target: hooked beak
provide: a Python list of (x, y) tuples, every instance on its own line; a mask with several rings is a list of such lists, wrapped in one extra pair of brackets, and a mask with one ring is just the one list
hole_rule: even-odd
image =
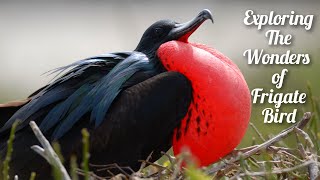
[(170, 31), (169, 36), (170, 37), (173, 39), (179, 40), (180, 41), (187, 42), (188, 39), (191, 34), (196, 30), (197, 30), (200, 25), (205, 21), (209, 19), (213, 22), (212, 23), (214, 22), (213, 19), (211, 12), (207, 9), (204, 9), (193, 19), (185, 23), (177, 23), (174, 28)]

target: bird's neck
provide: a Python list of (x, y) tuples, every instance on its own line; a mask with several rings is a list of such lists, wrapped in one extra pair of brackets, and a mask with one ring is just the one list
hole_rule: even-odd
[[(225, 56), (213, 49), (205, 50), (206, 47), (198, 44), (185, 43), (177, 41), (172, 41), (159, 48), (158, 54), (165, 68), (169, 71), (177, 71), (184, 75), (191, 82), (193, 94), (193, 99), (189, 107), (188, 112), (181, 122), (180, 126), (174, 130), (173, 147), (175, 153), (181, 152), (184, 146), (188, 146), (192, 153), (196, 154), (198, 158), (202, 160), (201, 165), (208, 165), (232, 150), (240, 140), (241, 138), (238, 134), (234, 132), (247, 127), (234, 127), (238, 117), (248, 116), (240, 111), (239, 107), (247, 108), (250, 106), (249, 101), (239, 101), (239, 97), (243, 96), (246, 99), (251, 99), (245, 94), (235, 94), (235, 89), (239, 89), (239, 92), (248, 92), (242, 91), (245, 87), (240, 85), (245, 81), (238, 68)], [(215, 152), (211, 151), (215, 149), (219, 149), (219, 146), (226, 147), (225, 149)], [(230, 73), (235, 74), (240, 78), (234, 78), (231, 76), (225, 76)], [(231, 105), (229, 102), (235, 102)], [(217, 127), (225, 127), (223, 128), (215, 128)], [(237, 134), (239, 137), (235, 137)]]
[(140, 52), (145, 54), (149, 60), (154, 66), (154, 70), (157, 74), (166, 71), (166, 68), (165, 70), (164, 66), (160, 60), (156, 52), (158, 51), (154, 50), (144, 50), (137, 47), (134, 51)]

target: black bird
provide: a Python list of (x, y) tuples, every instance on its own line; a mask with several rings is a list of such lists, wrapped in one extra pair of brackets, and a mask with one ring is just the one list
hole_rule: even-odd
[[(72, 64), (55, 69), (52, 73), (63, 73), (52, 82), (30, 95), (26, 101), (0, 105), (0, 156), (2, 160), (6, 153), (7, 146), (6, 142), (8, 138), (10, 129), (13, 123), (18, 120), (20, 121), (14, 142), (14, 149), (10, 165), (10, 173), (11, 177), (16, 174), (22, 179), (27, 179), (33, 171), (37, 173), (38, 179), (49, 179), (51, 172), (51, 167), (42, 157), (31, 150), (30, 146), (39, 144), (28, 125), (31, 120), (36, 122), (46, 137), (51, 141), (56, 141), (60, 143), (67, 167), (71, 155), (75, 153), (81, 162), (81, 129), (87, 128), (90, 134), (90, 163), (100, 165), (116, 163), (120, 166), (129, 166), (136, 171), (140, 166), (139, 160), (145, 160), (152, 151), (152, 160), (157, 160), (161, 155), (160, 151), (167, 151), (172, 145), (173, 132), (187, 112), (192, 98), (192, 90), (189, 80), (183, 75), (177, 72), (167, 72), (157, 56), (157, 51), (160, 45), (169, 41), (188, 37), (207, 19), (213, 19), (209, 10), (203, 10), (192, 20), (186, 23), (179, 23), (169, 20), (161, 20), (151, 25), (144, 33), (135, 50), (131, 52), (108, 53), (78, 61)], [(95, 172), (99, 175), (106, 175), (99, 172)], [(91, 171), (95, 171), (95, 167), (91, 167)]]

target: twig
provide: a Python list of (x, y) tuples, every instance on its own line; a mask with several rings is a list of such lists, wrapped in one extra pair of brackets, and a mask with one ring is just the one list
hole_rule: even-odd
[(304, 161), (300, 159), (294, 155), (286, 151), (280, 151), (282, 152), (278, 152), (280, 153), (287, 156), (292, 158), (297, 161), (302, 162)]
[(260, 139), (264, 142), (267, 141), (265, 139), (258, 129), (254, 124), (250, 122), (249, 124), (254, 130), (258, 135)]
[(149, 155), (146, 160), (143, 160), (141, 161), (142, 163), (140, 167), (140, 168), (137, 173), (141, 173), (144, 168), (146, 167), (147, 163), (151, 158), (153, 153), (153, 150)]
[(167, 170), (171, 173), (172, 173), (174, 172), (170, 169), (166, 167), (159, 164), (150, 162), (145, 160), (141, 160), (140, 162), (142, 162), (148, 165), (154, 166), (155, 167), (162, 170), (159, 171)]
[(57, 155), (54, 151), (49, 142), (44, 136), (34, 121), (31, 121), (29, 124), (31, 127), (35, 135), (41, 144), (43, 146), (41, 147), (37, 145), (34, 145), (30, 148), (32, 149), (48, 161), (48, 163), (60, 170), (62, 176), (64, 180), (71, 180), (71, 179), (65, 168)]
[[(100, 177), (96, 175), (92, 172), (88, 172), (90, 177), (90, 179), (99, 180), (105, 180), (105, 178), (101, 177)], [(81, 169), (77, 169), (77, 174), (82, 175), (80, 176), (85, 176), (86, 172), (85, 171)]]
[(311, 155), (307, 155), (307, 153), (305, 153), (306, 159), (312, 162), (312, 163), (309, 164), (308, 168), (309, 172), (309, 176), (311, 180), (315, 180), (317, 178), (319, 171), (319, 169), (317, 163), (317, 157), (315, 147), (308, 134), (302, 130), (298, 128), (294, 128), (295, 132), (303, 137), (304, 137), (305, 140), (307, 144), (308, 145), (311, 152)]
[[(240, 173), (239, 176), (264, 176), (270, 174), (281, 174), (290, 172), (295, 170), (298, 169), (305, 167), (311, 164), (312, 163), (314, 162), (311, 161), (307, 161), (303, 163), (298, 165), (291, 168), (278, 169), (274, 170), (267, 172), (269, 171), (253, 172), (248, 172), (248, 171), (244, 173)], [(230, 180), (236, 178), (234, 177), (232, 178), (230, 178)]]
[[(183, 162), (185, 155), (184, 153), (180, 154), (180, 157), (177, 159), (176, 164), (173, 164), (173, 172), (171, 178), (170, 176), (170, 180), (174, 180), (178, 178), (181, 171), (181, 166)], [(185, 153), (188, 152), (187, 150)]]
[(162, 151), (161, 154), (167, 157), (170, 163), (170, 164), (174, 164), (174, 161), (177, 159), (175, 157), (170, 155), (171, 154), (167, 154), (167, 153)]
[(222, 160), (227, 159), (239, 154), (239, 153), (243, 153), (251, 150), (257, 147), (259, 145), (252, 145), (254, 146), (245, 147), (240, 149), (236, 149), (234, 150), (226, 156), (225, 157), (220, 159), (220, 160), (224, 161)]
[(296, 124), (284, 130), (274, 137), (270, 139), (250, 150), (242, 154), (241, 157), (239, 156), (230, 160), (229, 160), (228, 164), (224, 163), (222, 163), (212, 168), (207, 171), (208, 174), (211, 175), (220, 170), (224, 168), (226, 168), (227, 165), (230, 164), (234, 163), (240, 160), (240, 158), (246, 159), (247, 158), (255, 154), (259, 151), (263, 149), (265, 149), (270, 146), (286, 137), (292, 132), (293, 132), (295, 128), (297, 128), (302, 129), (307, 123), (310, 119), (311, 117), (311, 113), (309, 112), (305, 112), (307, 113), (304, 113), (302, 120)]
[(125, 178), (125, 180), (128, 178), (126, 176), (122, 174), (119, 174), (115, 176), (109, 179), (112, 180), (124, 180)]

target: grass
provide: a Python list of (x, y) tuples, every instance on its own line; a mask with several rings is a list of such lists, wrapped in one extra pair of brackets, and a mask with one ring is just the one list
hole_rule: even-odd
[(85, 129), (84, 128), (81, 132), (83, 137), (82, 139), (83, 145), (83, 158), (82, 158), (83, 160), (81, 165), (83, 169), (84, 173), (84, 178), (85, 180), (89, 180), (89, 159), (90, 155), (89, 150), (89, 134), (87, 130)]
[(18, 121), (16, 121), (12, 126), (10, 133), (9, 140), (8, 138), (7, 145), (7, 150), (6, 154), (5, 159), (2, 165), (0, 163), (0, 169), (2, 169), (2, 176), (0, 176), (0, 179), (7, 180), (11, 179), (10, 178), (9, 173), (9, 164), (11, 160), (11, 156), (13, 149), (13, 140), (14, 142), (16, 128), (18, 124)]

